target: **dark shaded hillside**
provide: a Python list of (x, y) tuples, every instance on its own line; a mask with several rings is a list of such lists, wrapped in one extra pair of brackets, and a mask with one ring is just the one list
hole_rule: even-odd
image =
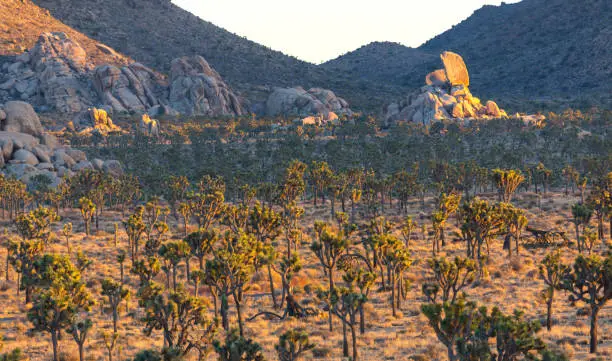
[[(612, 91), (612, 4), (605, 0), (525, 0), (519, 3), (496, 6), (486, 6), (475, 12), (471, 17), (429, 41), (417, 49), (413, 49), (390, 43), (374, 43), (324, 64), (323, 68), (347, 71), (358, 74), (360, 78), (387, 82), (398, 85), (422, 85), (426, 71), (441, 67), (437, 55), (446, 50), (455, 51), (463, 56), (469, 68), (474, 92), (485, 97), (498, 97), (524, 99), (533, 98), (563, 98), (576, 99), (587, 98), (599, 103), (609, 104)], [(432, 63), (427, 64), (427, 54), (431, 54)]]
[(533, 97), (556, 96), (560, 95), (574, 97), (587, 94), (594, 97), (609, 96), (612, 88), (612, 3), (607, 0), (525, 0), (520, 3), (498, 7), (486, 6), (475, 12), (473, 16), (446, 32), (425, 43), (420, 49), (431, 52), (446, 50), (457, 51), (463, 55), (473, 75), (474, 91), (482, 91), (488, 94), (523, 95)]
[(417, 87), (422, 85), (422, 79), (427, 72), (439, 59), (438, 55), (407, 47), (397, 43), (389, 42), (373, 42), (354, 51), (322, 64), (321, 67), (335, 72), (346, 72), (356, 79), (370, 80), (378, 82), (390, 82), (399, 86)]

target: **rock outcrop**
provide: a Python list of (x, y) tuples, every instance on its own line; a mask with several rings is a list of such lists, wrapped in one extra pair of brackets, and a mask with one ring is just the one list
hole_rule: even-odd
[(193, 56), (191, 57), (184, 57), (174, 60), (171, 65), (170, 80), (170, 89), (169, 102), (175, 110), (181, 113), (189, 115), (203, 115), (212, 116), (235, 115), (243, 115), (243, 110), (238, 98), (220, 76), (206, 61), (202, 56)]
[(164, 102), (167, 96), (166, 83), (161, 76), (150, 69), (138, 63), (133, 63), (120, 69), (114, 66), (108, 65), (101, 66), (95, 69), (93, 76), (93, 85), (102, 104), (110, 106), (114, 111), (121, 112), (144, 112), (151, 108), (160, 104), (160, 102)]
[(97, 132), (102, 135), (106, 135), (112, 132), (120, 132), (122, 129), (118, 126), (114, 124), (108, 112), (104, 109), (99, 109), (94, 107), (78, 114), (73, 123), (77, 131), (82, 134), (87, 134)]
[[(88, 161), (85, 153), (60, 144), (58, 140), (52, 134), (45, 132), (37, 115), (30, 104), (19, 101), (12, 101), (0, 106), (0, 173), (14, 177), (28, 184), (39, 175), (47, 177), (52, 186), (59, 184), (60, 178), (64, 176), (85, 169), (93, 168), (92, 163)], [(104, 110), (92, 109), (88, 112), (94, 120), (100, 123), (106, 122), (107, 126), (112, 126), (112, 122)], [(121, 165), (114, 161), (100, 161), (96, 162), (101, 170), (108, 168), (114, 175), (122, 173)]]
[(139, 125), (139, 132), (143, 135), (150, 137), (158, 137), (160, 129), (159, 122), (155, 119), (150, 118), (149, 114), (143, 114), (140, 120)]
[(120, 68), (113, 65), (102, 65), (95, 67), (88, 60), (87, 53), (78, 43), (63, 33), (43, 33), (32, 49), (16, 57), (14, 62), (5, 63), (0, 70), (0, 102), (10, 100), (21, 100), (29, 102), (41, 111), (55, 111), (63, 113), (79, 113), (94, 107), (109, 107), (116, 112), (132, 112), (143, 113), (151, 111), (156, 114), (171, 114), (182, 113), (188, 115), (221, 116), (231, 116), (240, 115), (244, 112), (239, 98), (213, 68), (200, 56), (179, 58), (172, 62), (172, 68), (169, 82), (160, 74), (139, 63), (134, 63)]
[(304, 116), (321, 116), (326, 119), (332, 112), (335, 115), (344, 114), (351, 115), (352, 113), (347, 102), (343, 99), (337, 96), (330, 90), (319, 88), (312, 88), (307, 91), (299, 86), (292, 88), (276, 88), (268, 96), (265, 106), (265, 114), (268, 116), (293, 115)]
[(407, 96), (404, 100), (388, 105), (385, 110), (385, 118), (387, 122), (402, 120), (411, 121), (427, 125), (436, 120), (449, 119), (483, 119), (508, 117), (506, 113), (494, 101), (488, 101), (484, 106), (479, 99), (472, 95), (469, 89), (470, 80), (468, 70), (461, 56), (451, 52), (444, 52), (441, 57), (444, 67), (427, 75), (425, 79), (426, 85), (418, 92)]
[(43, 129), (38, 116), (30, 104), (22, 101), (10, 101), (0, 107), (0, 130), (10, 132), (24, 133), (35, 136), (39, 136), (43, 134)]

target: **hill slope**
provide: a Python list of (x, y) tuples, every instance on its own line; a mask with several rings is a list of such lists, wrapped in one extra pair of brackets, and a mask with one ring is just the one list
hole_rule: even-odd
[[(486, 6), (475, 12), (471, 17), (416, 49), (374, 45), (364, 47), (325, 64), (324, 68), (352, 71), (355, 63), (366, 64), (357, 70), (362, 78), (387, 81), (399, 85), (422, 84), (425, 73), (410, 67), (411, 61), (406, 59), (416, 53), (419, 59), (424, 59), (423, 52), (438, 56), (443, 50), (450, 50), (461, 54), (469, 67), (474, 91), (485, 96), (531, 98), (552, 96), (576, 98), (587, 96), (604, 102), (609, 100), (612, 87), (612, 6), (608, 0), (525, 0), (519, 3), (496, 6)], [(441, 66), (437, 58), (429, 65), (420, 63), (421, 69), (432, 70)], [(367, 66), (380, 61), (388, 69), (399, 69), (396, 73), (380, 70), (384, 67)]]
[(1, 0), (0, 5), (0, 46), (0, 56), (12, 56), (20, 54), (25, 50), (30, 48), (35, 44), (42, 33), (49, 32), (63, 32), (80, 43), (87, 52), (89, 60), (95, 65), (106, 64), (120, 65), (128, 63), (129, 59), (123, 55), (118, 53), (68, 26), (50, 15), (48, 11), (37, 6), (29, 0)]

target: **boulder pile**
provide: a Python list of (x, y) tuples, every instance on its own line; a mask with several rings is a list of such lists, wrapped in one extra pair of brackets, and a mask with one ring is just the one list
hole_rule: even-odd
[(461, 56), (451, 52), (444, 52), (440, 57), (445, 68), (429, 73), (425, 79), (426, 85), (418, 92), (410, 95), (402, 101), (393, 103), (387, 106), (385, 110), (385, 118), (387, 122), (391, 122), (401, 120), (410, 121), (427, 125), (437, 120), (448, 119), (480, 119), (503, 118), (507, 117), (507, 113), (491, 100), (483, 104), (479, 98), (473, 96), (469, 90), (470, 80), (468, 70)]
[(115, 176), (120, 176), (123, 172), (120, 162), (113, 160), (103, 161), (97, 158), (90, 162), (84, 152), (65, 146), (61, 146), (54, 136), (45, 132), (36, 113), (30, 104), (22, 101), (10, 101), (0, 106), (0, 172), (6, 176), (12, 176), (29, 185), (38, 175), (47, 177), (51, 186), (56, 186), (62, 177), (86, 169), (95, 169), (107, 172)]
[(102, 108), (106, 106), (116, 112), (148, 112), (152, 115), (181, 113), (189, 115), (216, 116), (232, 116), (244, 114), (238, 97), (216, 72), (199, 56), (179, 58), (173, 61), (170, 82), (163, 76), (139, 63), (134, 63), (120, 68), (112, 65), (103, 65), (95, 67), (88, 62), (86, 52), (78, 43), (63, 33), (43, 33), (32, 49), (18, 56), (11, 62), (4, 63), (0, 69), (0, 102), (11, 100), (20, 100), (27, 101), (41, 111), (56, 111), (62, 113), (76, 113), (85, 112), (93, 107)]
[(330, 121), (338, 119), (338, 115), (346, 114), (350, 116), (352, 112), (347, 102), (343, 99), (335, 95), (331, 90), (319, 88), (312, 88), (307, 91), (301, 87), (295, 87), (293, 88), (275, 88), (269, 95), (265, 104), (265, 114), (271, 117), (278, 116), (295, 115), (305, 117), (314, 116), (326, 121)]

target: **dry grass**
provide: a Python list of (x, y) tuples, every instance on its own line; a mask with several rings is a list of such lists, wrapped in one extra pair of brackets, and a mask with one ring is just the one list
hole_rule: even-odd
[[(370, 361), (385, 360), (446, 360), (446, 352), (418, 309), (425, 300), (420, 291), (421, 283), (428, 278), (430, 273), (425, 261), (431, 254), (429, 241), (423, 241), (421, 232), (417, 231), (411, 247), (415, 262), (410, 271), (412, 289), (397, 318), (392, 317), (388, 301), (389, 293), (373, 293), (366, 307), (367, 330), (358, 340), (361, 359)], [(548, 250), (541, 249), (531, 250), (521, 249), (521, 254), (508, 257), (502, 249), (500, 241), (492, 245), (490, 260), (488, 264), (491, 278), (466, 291), (469, 297), (483, 304), (500, 307), (505, 313), (520, 308), (532, 319), (545, 319), (545, 306), (539, 300), (539, 292), (544, 288), (537, 271), (538, 265)], [(273, 348), (280, 334), (289, 328), (302, 327), (307, 329), (312, 341), (318, 345), (313, 352), (306, 355), (306, 359), (341, 360), (341, 326), (338, 320), (334, 320), (335, 332), (329, 333), (327, 325), (327, 314), (322, 314), (307, 320), (269, 320), (262, 318), (246, 323), (246, 333), (262, 345), (269, 360), (277, 359)], [(5, 351), (20, 347), (31, 360), (47, 360), (51, 359), (50, 342), (47, 335), (29, 335), (23, 295), (17, 297), (15, 281), (16, 274), (11, 270), (11, 280), (0, 282), (0, 323), (5, 342)], [(113, 223), (122, 219), (119, 213), (107, 212), (100, 225), (102, 230), (94, 236), (84, 237), (79, 215), (73, 211), (61, 215), (74, 223), (76, 233), (72, 240), (73, 249), (81, 249), (95, 261), (93, 269), (86, 273), (85, 278), (99, 299), (99, 281), (105, 277), (118, 277), (118, 265), (115, 259), (118, 252), (113, 246), (112, 235)], [(544, 330), (539, 334), (547, 344), (566, 353), (573, 360), (593, 360), (593, 356), (588, 354), (589, 316), (578, 312), (584, 305), (571, 306), (560, 291), (555, 300), (552, 332)], [(541, 201), (550, 209), (545, 212), (531, 205), (529, 196), (517, 196), (516, 204), (527, 209), (532, 225), (541, 229), (570, 229), (568, 204), (572, 201), (560, 194), (552, 194)], [(121, 359), (126, 359), (142, 349), (162, 346), (161, 334), (157, 332), (150, 338), (144, 337), (139, 319), (140, 314), (135, 296), (129, 302), (129, 314), (121, 307)], [(308, 246), (308, 241), (299, 246), (304, 268), (294, 282), (297, 298), (311, 306), (316, 306), (313, 290), (327, 282)], [(87, 346), (86, 355), (88, 360), (105, 360), (107, 356), (99, 335), (99, 330), (112, 328), (110, 315), (103, 313), (100, 305), (93, 310), (96, 327)], [(258, 310), (271, 308), (266, 274), (257, 274), (245, 306), (247, 317)], [(599, 324), (601, 345), (598, 356), (602, 359), (612, 359), (612, 333), (611, 306), (601, 309)], [(314, 219), (325, 219), (330, 215), (327, 208), (314, 209), (307, 204), (303, 228), (310, 229)], [(66, 360), (76, 360), (76, 345), (67, 336), (60, 343)], [(442, 252), (449, 256), (464, 255), (463, 243), (450, 242)], [(59, 240), (51, 246), (51, 252), (66, 253), (66, 246)], [(135, 293), (137, 285), (137, 279), (126, 271), (127, 281)], [(568, 250), (563, 256), (568, 264), (576, 254), (575, 250)], [(418, 206), (415, 202), (413, 215), (420, 223), (427, 220), (418, 217)], [(447, 232), (454, 232), (455, 222), (451, 218)], [(391, 220), (400, 221), (398, 214), (388, 216)], [(5, 250), (1, 250), (0, 263), (4, 263)], [(125, 235), (121, 234), (121, 246), (125, 247)], [(178, 236), (183, 232), (172, 225)], [(206, 298), (209, 294), (203, 289), (201, 295)], [(275, 282), (278, 288), (281, 280), (275, 278)], [(160, 282), (164, 281), (162, 272), (159, 277)], [(209, 359), (216, 359), (213, 352)], [(183, 278), (184, 271), (178, 272)], [(605, 248), (600, 245), (599, 252)]]

